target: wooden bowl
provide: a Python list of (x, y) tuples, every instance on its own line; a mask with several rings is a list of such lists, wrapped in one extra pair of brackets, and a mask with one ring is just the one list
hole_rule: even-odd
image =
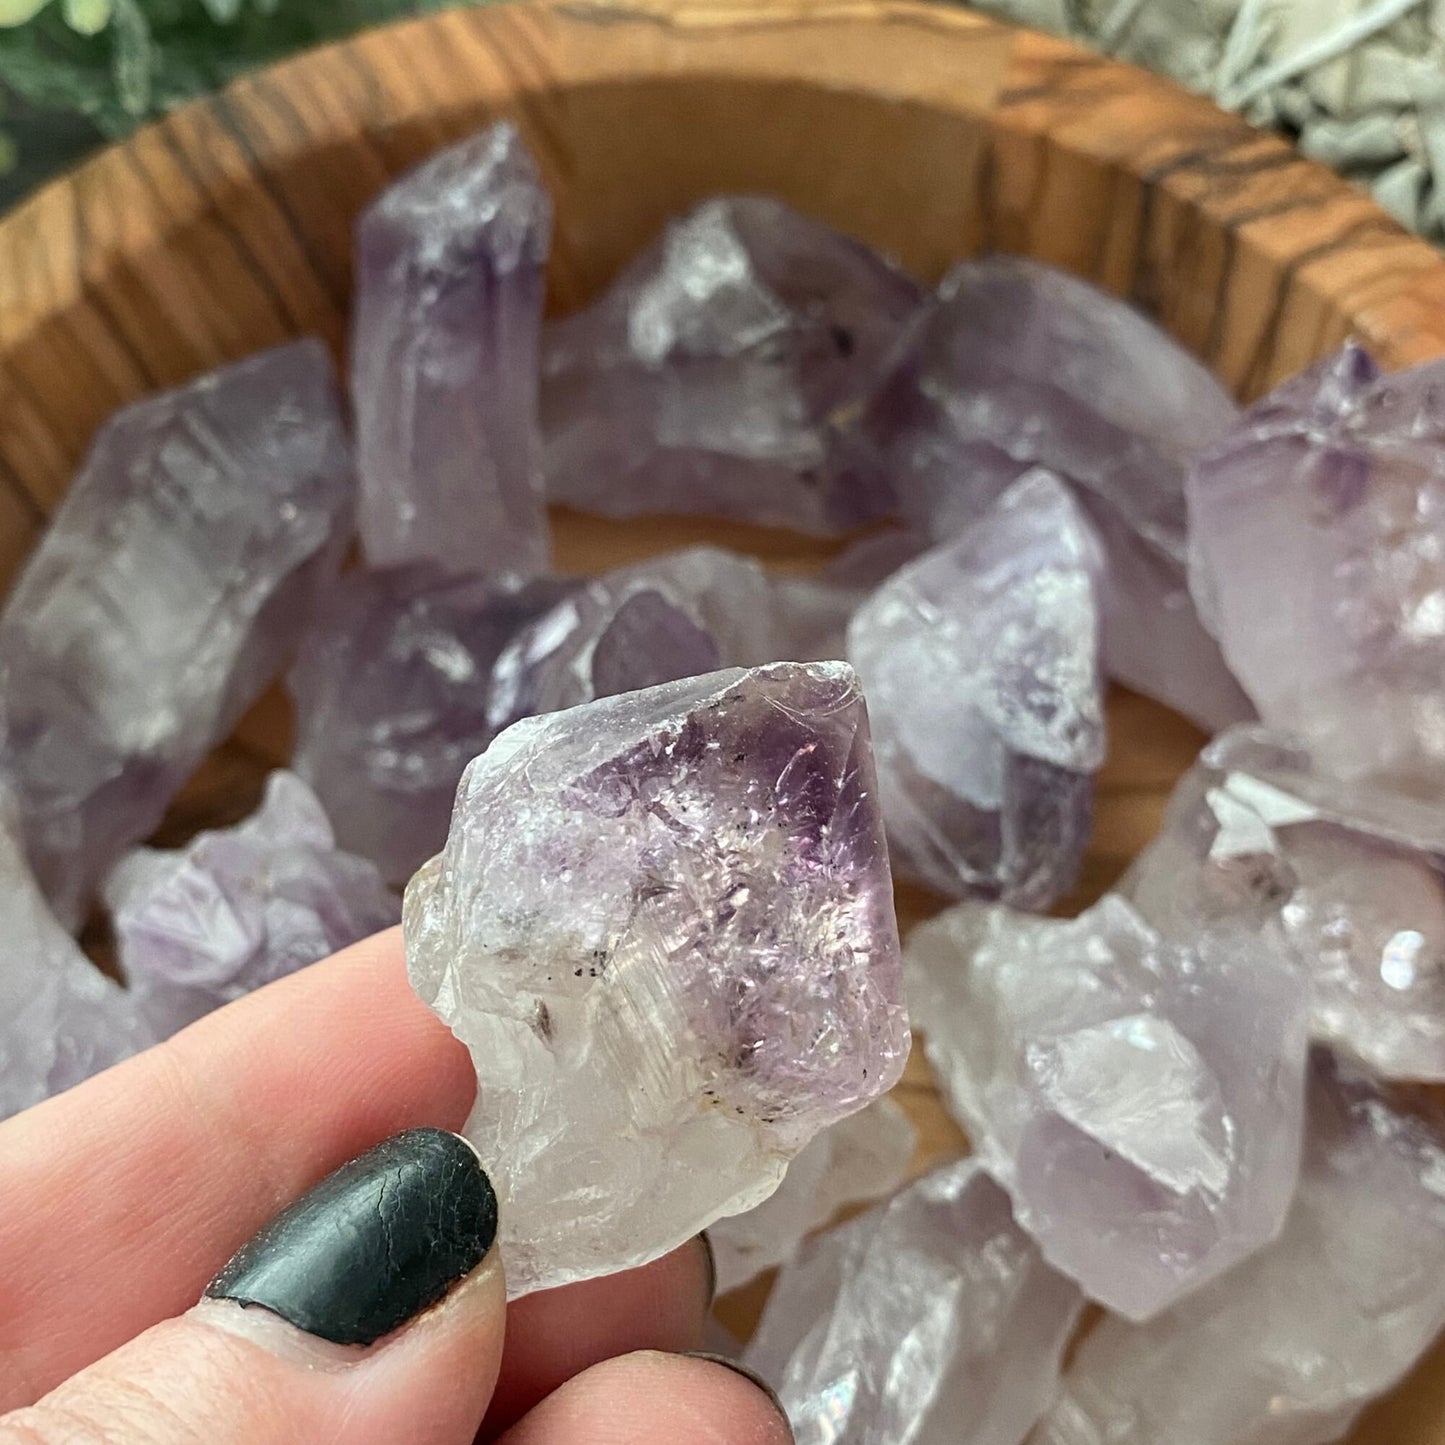
[[(673, 214), (715, 191), (770, 192), (892, 253), (930, 282), (957, 258), (990, 248), (1024, 253), (1071, 268), (1138, 302), (1248, 399), (1355, 334), (1393, 367), (1445, 354), (1445, 261), (1358, 192), (1274, 138), (1140, 70), (952, 8), (889, 0), (633, 0), (617, 4), (532, 4), (440, 14), (365, 35), (244, 80), (112, 149), (0, 221), (0, 581), (7, 581), (30, 548), (98, 424), (121, 403), (290, 336), (315, 331), (343, 349), (350, 292), (352, 221), (385, 181), (446, 142), (506, 113), (523, 129), (557, 201), (557, 236), (550, 272), (552, 304), (564, 310), (585, 301)], [(1157, 706), (1119, 691), (1110, 701), (1111, 755), (1100, 781), (1097, 833), (1074, 907), (1098, 894), (1156, 829), (1164, 796), (1202, 742), (1196, 730)], [(590, 570), (705, 537), (756, 551), (777, 565), (812, 566), (828, 549), (786, 534), (678, 518), (620, 524), (562, 514), (556, 526), (562, 564)], [(264, 700), (197, 778), (168, 821), (170, 837), (242, 814), (255, 799), (263, 772), (289, 753), (287, 706), (276, 693)], [(1355, 1442), (1445, 1445), (1445, 1350), (1360, 1426)], [(900, 1091), (924, 1137), (919, 1166), (961, 1146), (917, 1057)], [(746, 1328), (762, 1297), (757, 1288), (723, 1304), (728, 1323)], [(936, 904), (908, 891), (899, 901), (905, 927)]]

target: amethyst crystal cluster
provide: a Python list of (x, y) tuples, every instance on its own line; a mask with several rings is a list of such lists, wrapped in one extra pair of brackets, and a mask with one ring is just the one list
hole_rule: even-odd
[(850, 418), (863, 405), (923, 296), (915, 281), (868, 248), (767, 198), (725, 197), (709, 201), (669, 227), (592, 308), (550, 326), (543, 344), (542, 405), (548, 494), (559, 502), (620, 517), (672, 510), (715, 514), (831, 536), (894, 510), (883, 479), (853, 466)]
[(1445, 1325), (1445, 1135), (1392, 1102), (1374, 1083), (1347, 1075), (1321, 1057), (1310, 1078), (1307, 1140), (1297, 1193), (1277, 1237), (1243, 1264), (1145, 1324), (1108, 1317), (1086, 1338), (1064, 1377), (1062, 1389), (1033, 1439), (1033, 1445), (1137, 1445), (1165, 1440), (1174, 1445), (1309, 1445), (1341, 1439), (1366, 1402), (1396, 1383)]
[(1055, 1395), (1060, 1358), (1085, 1300), (1077, 1287), (1045, 1265), (1037, 1246), (1015, 1222), (1007, 1196), (973, 1160), (962, 1160), (920, 1178), (889, 1201), (813, 1242), (779, 1280), (745, 1362), (776, 1385), (800, 1445), (829, 1445), (838, 1441), (919, 1442), (968, 1441), (972, 1445), (1017, 1445)]
[(895, 867), (948, 894), (1008, 899), (1022, 905), (1046, 905), (1070, 886), (1086, 842), (1091, 815), (1092, 775), (1104, 758), (1104, 727), (1096, 582), (1101, 562), (1096, 539), (1079, 506), (1055, 476), (1039, 470), (1022, 477), (960, 537), (933, 549), (886, 580), (852, 617), (847, 648), (870, 696), (884, 808), (890, 820)]
[(1204, 940), (1243, 926), (1278, 959), (1291, 960), (1309, 976), (1311, 1034), (1392, 1079), (1445, 1081), (1445, 832), (1438, 806), (1328, 776), (1302, 742), (1252, 726), (1233, 730), (1212, 741), (1176, 792), (1162, 834), (1137, 860), (1123, 885), (1138, 909), (1171, 932)]
[(451, 572), (524, 578), (545, 569), (548, 557), (538, 432), (538, 331), (552, 206), (516, 128), (502, 123), (438, 155), (386, 191), (360, 219), (356, 239), (358, 280), (351, 347), (359, 480), (359, 528), (368, 559), (378, 567), (427, 562)]
[[(0, 978), (0, 1115), (23, 1107), (403, 915), (411, 981), (472, 1052), (480, 1090), (468, 1130), (496, 1177), (514, 1293), (647, 1262), (710, 1224), (723, 1288), (782, 1269), (748, 1360), (772, 1380), (806, 1445), (1322, 1445), (1410, 1368), (1445, 1323), (1445, 1130), (1406, 1086), (1445, 1078), (1445, 362), (1386, 377), (1353, 345), (1242, 413), (1201, 366), (1135, 311), (1078, 279), (1016, 257), (961, 261), (931, 294), (870, 248), (767, 197), (718, 196), (676, 220), (587, 310), (543, 322), (551, 204), (516, 128), (503, 123), (441, 153), (381, 194), (359, 222), (349, 421), (318, 343), (285, 346), (123, 411), (105, 427), (0, 616), (0, 844), (14, 947)], [(1040, 916), (1074, 884), (1088, 839), (1111, 678), (1217, 732), (1177, 788), (1161, 831), (1112, 893), (1069, 921)], [(589, 577), (553, 577), (544, 499), (617, 517), (705, 512), (836, 541), (820, 572), (783, 574), (713, 545), (672, 552)], [(187, 776), (280, 674), (296, 707), (296, 749), (251, 816), (169, 851), (143, 846)], [(930, 1062), (975, 1151), (905, 1186), (916, 1141), (889, 1090), (910, 1049), (904, 986)], [(900, 948), (890, 893), (892, 865), (952, 904)], [(103, 906), (124, 984), (95, 969), (71, 933)]]
[(1000, 905), (961, 904), (916, 931), (910, 943), (910, 1006), (927, 1023), (928, 1054), (984, 1165), (1012, 1194), (1019, 1221), (1038, 1241), (1045, 1258), (1085, 1286), (1094, 1298), (1132, 1319), (1148, 1318), (1259, 1247), (1278, 1231), (1293, 1190), (1300, 1146), (1306, 1040), (1305, 992), (1291, 962), (1275, 955), (1245, 930), (1207, 935), (1188, 946), (1159, 936), (1122, 900), (1111, 896), (1075, 920), (1065, 922), (1019, 915)]
[(488, 712), (494, 666), (515, 635), (570, 594), (575, 584), (559, 579), (537, 579), (518, 586), (477, 577), (457, 579), (420, 566), (374, 573), (352, 572), (341, 578), (312, 621), (287, 679), (298, 721), (293, 768), (318, 796), (343, 847), (373, 861), (389, 881), (400, 886), (443, 842), (458, 781), (467, 763), (484, 750), (495, 733)]
[(0, 1004), (5, 1022), (0, 1055), (0, 1118), (9, 1116), (75, 1084), (154, 1041), (135, 1000), (93, 966), (55, 916), (39, 888), (26, 857), (18, 807), (9, 796), (0, 797), (0, 869), (5, 877), (0, 914), (6, 924), (7, 956), (0, 978)]
[(725, 665), (753, 665), (774, 659), (770, 630), (771, 593), (767, 576), (755, 561), (716, 548), (695, 548), (606, 574), (581, 585), (515, 635), (494, 663), (488, 699), (488, 722), (497, 731), (522, 718), (562, 710), (598, 699), (714, 671)]
[[(0, 1049), (6, 1063), (0, 1110), (6, 1113), (77, 1081), (174, 1030), (209, 1007), (394, 921), (399, 909), (370, 862), (337, 852), (325, 817), (299, 781), (277, 774), (261, 812), (231, 834), (204, 835), (180, 856), (135, 849), (200, 760), (284, 666), (336, 576), (351, 529), (352, 487), (349, 448), (329, 359), (318, 343), (301, 341), (126, 409), (105, 426), (0, 616), (0, 770), (7, 790), (6, 867), (23, 958), (5, 978), (32, 997), (25, 1011), (9, 1015), (24, 1052)], [(129, 991), (94, 970), (62, 925), (78, 923), (99, 886), (111, 908)]]
[(1405, 790), (1435, 797), (1445, 768), (1445, 730), (1438, 681), (1445, 658), (1445, 363), (1384, 377), (1361, 349), (1352, 345), (1259, 403), (1239, 428), (1204, 454), (1190, 475), (1188, 489), (1192, 578), (1200, 605), (1264, 722), (1297, 734), (1337, 776), (1387, 776)]
[(1008, 487), (1029, 468), (1046, 468), (1068, 484), (1095, 526), (1108, 558), (1101, 581), (1104, 661), (1111, 675), (1212, 729), (1248, 715), (1248, 706), (1199, 619), (1186, 587), (1185, 477), (1192, 455), (1230, 431), (1238, 411), (1207, 370), (1135, 311), (1074, 277), (1028, 261), (1000, 257), (960, 265), (941, 283), (887, 384), (875, 393), (858, 430), (894, 490), (901, 515), (940, 542), (969, 530)]
[(201, 833), (184, 850), (137, 849), (121, 861), (108, 878), (105, 889), (123, 970), (143, 1011), (167, 1034), (222, 1004), (399, 921), (399, 902), (370, 862), (337, 850), (332, 829), (316, 797), (295, 774), (277, 770), (268, 779), (262, 804), (255, 814), (231, 829)]
[(332, 367), (319, 343), (301, 342), (257, 357), (120, 412), (104, 427), (0, 614), (0, 767), (15, 797), (30, 861), (62, 922), (75, 926), (109, 865), (157, 826), (169, 799), (288, 659), (310, 610), (334, 578), (350, 527), (351, 471)]

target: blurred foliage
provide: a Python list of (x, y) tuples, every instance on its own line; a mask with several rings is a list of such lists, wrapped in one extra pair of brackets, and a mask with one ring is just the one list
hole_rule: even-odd
[(0, 0), (0, 208), (12, 203), (42, 179), (71, 164), (107, 140), (126, 135), (139, 124), (183, 102), (216, 89), (238, 75), (304, 49), (401, 16), (442, 8), (456, 0), (49, 0)]

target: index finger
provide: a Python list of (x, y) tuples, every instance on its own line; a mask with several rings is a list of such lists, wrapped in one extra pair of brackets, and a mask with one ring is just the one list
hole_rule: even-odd
[(26, 1404), (153, 1324), (192, 1306), (216, 1268), (260, 1226), (332, 1170), (391, 1134), (420, 1124), (458, 1130), (475, 1095), (475, 1075), (465, 1050), (408, 988), (399, 929), (394, 928), (219, 1011), (151, 1050), (0, 1126), (0, 1412)]

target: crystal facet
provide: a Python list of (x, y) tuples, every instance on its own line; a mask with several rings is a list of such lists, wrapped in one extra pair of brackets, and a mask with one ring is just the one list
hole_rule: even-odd
[(1336, 1078), (1322, 1064), (1312, 1078), (1308, 1140), (1298, 1194), (1279, 1239), (1199, 1293), (1142, 1327), (1107, 1318), (1086, 1338), (1065, 1378), (1065, 1390), (1033, 1440), (1041, 1445), (1317, 1445), (1341, 1439), (1364, 1404), (1397, 1382), (1445, 1326), (1445, 1139), (1437, 1128), (1402, 1112), (1366, 1083)]
[(354, 484), (332, 369), (320, 342), (302, 341), (263, 354), (122, 410), (104, 426), (0, 615), (0, 675), (5, 737), (0, 764), (16, 790), (29, 856), (63, 923), (75, 926), (99, 878), (123, 851), (152, 832), (181, 783), (288, 660), (322, 587), (330, 581), (349, 528)]
[(780, 665), (680, 681), (516, 723), (464, 774), (445, 851), (411, 881), (404, 904), (408, 965), (414, 987), (472, 1050), (480, 1087), (468, 1130), (498, 1186), (509, 1287), (518, 1294), (639, 1264), (663, 1254), (717, 1218), (758, 1205), (777, 1185), (789, 1160), (820, 1130), (892, 1087), (909, 1052), (890, 881), (860, 689), (844, 664)]
[(203, 832), (182, 850), (139, 849), (124, 857), (106, 880), (103, 897), (111, 913), (122, 968), (146, 1015), (162, 1033), (172, 1032), (219, 1006), (400, 921), (400, 902), (370, 862), (338, 850), (327, 817), (313, 794), (296, 775), (280, 769), (269, 776), (261, 808), (234, 828)]
[(807, 1235), (829, 1222), (844, 1206), (886, 1198), (903, 1184), (916, 1146), (916, 1134), (903, 1108), (886, 1096), (820, 1132), (797, 1156), (779, 1188), (754, 1210), (717, 1221), (707, 1231), (714, 1258), (716, 1291), (722, 1295), (792, 1258)]
[(592, 308), (549, 325), (544, 331), (542, 388), (547, 484), (551, 499), (616, 517), (658, 512), (711, 513), (820, 534), (835, 533), (893, 510), (890, 491), (851, 471), (843, 432), (922, 297), (914, 282), (866, 246), (769, 198), (720, 196), (673, 223)]
[(490, 724), (496, 731), (523, 717), (561, 710), (604, 697), (735, 666), (752, 666), (775, 660), (769, 581), (756, 561), (718, 548), (699, 547), (666, 554), (593, 580), (568, 595), (519, 633), (497, 658), (488, 708)]
[(1267, 723), (1299, 733), (1323, 765), (1342, 775), (1392, 774), (1438, 797), (1440, 771), (1445, 762), (1445, 711), (1439, 681), (1445, 662), (1445, 362), (1383, 376), (1364, 353), (1352, 345), (1256, 404), (1230, 436), (1200, 459), (1189, 480), (1191, 582), (1231, 664)]
[(539, 333), (551, 219), (551, 202), (515, 127), (503, 121), (434, 157), (387, 189), (361, 218), (357, 232), (357, 285), (352, 343), (352, 389), (357, 425), (361, 537), (373, 565), (434, 564), (456, 574), (525, 577), (546, 568), (548, 541), (541, 486), (538, 404)]
[(0, 1120), (74, 1085), (154, 1041), (131, 998), (115, 982), (100, 973), (56, 919), (30, 872), (11, 799), (0, 795), (0, 922), (4, 922), (5, 956), (0, 979)]
[(577, 584), (539, 579), (516, 589), (474, 580), (449, 579), (425, 568), (383, 573), (352, 572), (341, 579), (304, 640), (288, 681), (297, 706), (297, 737), (292, 767), (316, 791), (343, 849), (374, 861), (388, 880), (399, 885), (443, 845), (457, 784), (466, 765), (485, 749), (495, 732), (486, 719), (493, 664), (508, 643), (524, 626), (566, 596)]
[(1104, 724), (1094, 589), (1097, 553), (1091, 530), (1063, 485), (1044, 472), (1022, 478), (972, 529), (900, 570), (855, 614), (848, 631), (848, 653), (868, 692), (890, 841), (898, 870), (949, 894), (1005, 898), (1022, 906), (1046, 906), (1074, 881), (1091, 820), (1092, 773), (1104, 759)]
[(894, 1198), (814, 1241), (780, 1277), (744, 1361), (775, 1386), (801, 1445), (1017, 1445), (1049, 1403), (1057, 1386), (1062, 1352), (1084, 1301), (1077, 1287), (1043, 1263), (1037, 1246), (1013, 1223), (1008, 1198), (973, 1160), (963, 1160), (920, 1179)]
[(1185, 938), (1217, 927), (1249, 929), (1298, 963), (1311, 980), (1313, 1035), (1351, 1052), (1385, 1077), (1445, 1081), (1445, 825), (1436, 806), (1328, 776), (1298, 741), (1252, 726), (1233, 730), (1212, 742), (1175, 792), (1162, 834), (1136, 861), (1123, 887), (1141, 913), (1164, 933)]
[(904, 519), (945, 541), (968, 527), (1030, 466), (1044, 466), (1074, 485), (1100, 536), (1108, 559), (1102, 598), (1104, 661), (1111, 675), (1213, 729), (1251, 715), (1247, 703), (1195, 613), (1186, 585), (1184, 475), (1189, 456), (1228, 431), (1239, 412), (1207, 370), (1156, 326), (1127, 305), (1071, 275), (1015, 256), (962, 263), (944, 280), (934, 306), (859, 423), (860, 443), (894, 485)]
[(914, 932), (907, 954), (912, 1015), (928, 1021), (925, 1045), (945, 1093), (988, 1169), (1013, 1195), (1019, 1223), (1039, 1240), (1045, 1256), (1108, 1307), (1137, 1320), (1156, 1314), (1263, 1244), (1280, 1228), (1295, 1182), (1299, 1159), (1306, 1043), (1306, 997), (1300, 972), (1246, 932), (1206, 934), (1191, 948), (1163, 940), (1121, 899), (1110, 896), (1074, 921), (1062, 922), (1021, 915), (1001, 906), (960, 904)]
[(850, 546), (817, 573), (810, 575), (781, 575), (772, 577), (772, 644), (775, 660), (832, 660), (845, 656), (847, 627), (853, 616), (885, 580), (928, 549), (928, 540), (915, 532), (893, 530), (866, 537)]

